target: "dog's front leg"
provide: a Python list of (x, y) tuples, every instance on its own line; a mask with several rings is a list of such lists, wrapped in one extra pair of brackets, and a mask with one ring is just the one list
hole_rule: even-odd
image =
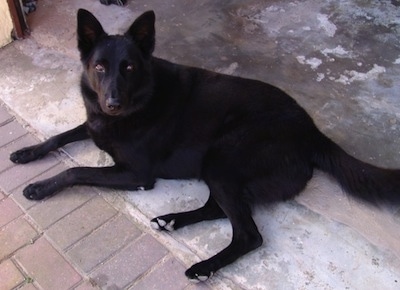
[(59, 148), (69, 143), (86, 139), (90, 138), (89, 137), (86, 127), (86, 123), (83, 123), (75, 128), (60, 134), (52, 137), (45, 141), (36, 145), (31, 146), (23, 148), (15, 152), (10, 155), (10, 160), (15, 163), (24, 164), (38, 159), (44, 156), (50, 152)]
[(29, 185), (24, 189), (23, 193), (26, 198), (33, 200), (39, 200), (51, 195), (52, 195), (65, 188), (76, 185), (85, 185), (98, 186), (110, 188), (129, 190), (146, 189), (151, 189), (154, 185), (156, 179), (149, 177), (138, 177), (131, 171), (112, 166), (113, 167), (74, 167), (60, 173), (52, 177)]

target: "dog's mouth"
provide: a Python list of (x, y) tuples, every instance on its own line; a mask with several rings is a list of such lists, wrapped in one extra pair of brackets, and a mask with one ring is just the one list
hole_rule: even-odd
[(119, 116), (123, 114), (123, 112), (119, 110), (114, 110), (108, 109), (108, 110), (103, 113), (105, 113), (110, 116)]
[(111, 116), (120, 116), (124, 115), (124, 110), (122, 108), (108, 107), (105, 109), (103, 109), (103, 112), (108, 115)]

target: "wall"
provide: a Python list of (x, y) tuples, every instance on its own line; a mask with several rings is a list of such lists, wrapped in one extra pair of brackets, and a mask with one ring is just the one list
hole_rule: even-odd
[(6, 0), (0, 0), (0, 47), (4, 46), (12, 41), (11, 34), (12, 28), (13, 30), (13, 25), (8, 5)]

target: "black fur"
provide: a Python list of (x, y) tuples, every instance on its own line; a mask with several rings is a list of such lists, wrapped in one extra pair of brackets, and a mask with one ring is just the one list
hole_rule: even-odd
[(352, 195), (371, 202), (399, 202), (400, 192), (400, 171), (381, 169), (357, 160), (346, 153), (317, 129), (309, 115), (290, 97), (278, 88), (258, 81), (224, 75), (196, 68), (175, 64), (152, 56), (155, 42), (154, 14), (151, 10), (138, 17), (124, 35), (107, 35), (96, 18), (88, 11), (78, 10), (78, 45), (84, 70), (81, 81), (82, 93), (87, 112), (87, 121), (76, 128), (51, 138), (43, 143), (20, 150), (11, 155), (11, 160), (16, 163), (25, 163), (37, 159), (70, 142), (92, 138), (98, 147), (110, 153), (116, 165), (105, 168), (78, 167), (69, 169), (51, 178), (29, 185), (23, 190), (26, 198), (38, 200), (54, 194), (66, 187), (76, 185), (91, 185), (132, 190), (140, 188), (151, 189), (157, 178), (189, 179), (196, 178), (204, 180), (210, 188), (209, 199), (204, 207), (194, 211), (165, 215), (152, 220), (152, 226), (160, 230), (172, 230), (201, 221), (227, 217), (233, 226), (233, 239), (228, 247), (209, 259), (196, 264), (185, 272), (190, 279), (202, 281), (210, 277), (212, 273), (262, 244), (262, 238), (252, 218), (251, 206), (253, 202), (274, 202), (292, 198), (303, 190), (317, 168), (329, 173)]

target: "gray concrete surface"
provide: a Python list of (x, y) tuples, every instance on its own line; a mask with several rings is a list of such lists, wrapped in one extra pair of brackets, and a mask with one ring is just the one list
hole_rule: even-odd
[[(261, 80), (274, 84), (292, 95), (313, 117), (320, 129), (356, 157), (380, 166), (400, 168), (400, 100), (399, 96), (400, 64), (400, 2), (396, 0), (260, 1), (178, 1), (144, 0), (129, 1), (126, 7), (104, 6), (95, 1), (60, 1), (40, 0), (37, 11), (28, 17), (32, 30), (31, 38), (15, 42), (0, 50), (0, 97), (31, 130), (43, 138), (76, 126), (86, 118), (78, 88), (79, 74), (81, 70), (75, 40), (76, 10), (81, 7), (92, 11), (102, 22), (106, 31), (113, 33), (123, 33), (135, 17), (146, 10), (154, 9), (157, 16), (157, 42), (156, 55), (176, 62)], [(303, 194), (294, 201), (256, 209), (255, 217), (265, 241), (262, 247), (222, 270), (216, 275), (213, 285), (219, 289), (239, 288), (248, 289), (400, 289), (400, 210), (397, 206), (381, 212), (346, 197), (336, 183), (321, 173), (317, 172)], [(145, 192), (109, 192), (119, 206), (133, 215), (139, 222), (148, 223), (148, 219), (161, 214), (195, 208), (204, 202), (208, 192), (205, 184), (195, 181), (170, 181), (160, 180), (153, 191)], [(154, 234), (188, 265), (194, 262), (208, 257), (226, 246), (230, 239), (231, 229), (226, 220), (202, 223), (168, 234)], [(102, 166), (110, 163), (110, 158), (88, 142), (65, 146), (66, 161), (87, 165)]]

